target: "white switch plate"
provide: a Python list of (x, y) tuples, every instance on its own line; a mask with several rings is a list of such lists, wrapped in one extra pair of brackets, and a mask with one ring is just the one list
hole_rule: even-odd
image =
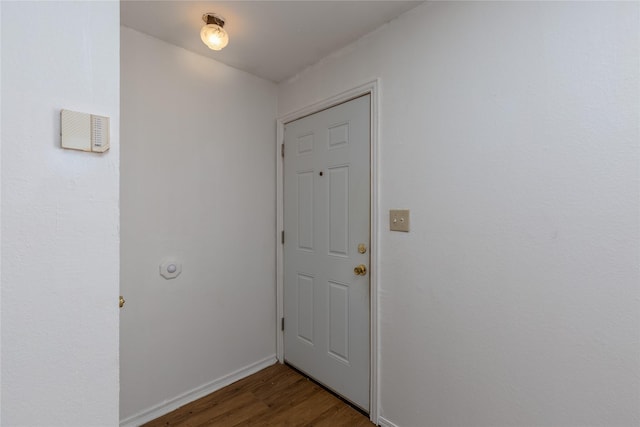
[(409, 232), (409, 220), (410, 210), (390, 210), (390, 216), (389, 214), (390, 222), (390, 230), (393, 231)]

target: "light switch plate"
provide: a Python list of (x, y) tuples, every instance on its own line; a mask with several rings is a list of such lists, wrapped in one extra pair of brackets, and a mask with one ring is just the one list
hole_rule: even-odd
[(390, 216), (389, 214), (390, 224), (390, 230), (393, 231), (409, 232), (409, 220), (410, 210), (390, 210)]

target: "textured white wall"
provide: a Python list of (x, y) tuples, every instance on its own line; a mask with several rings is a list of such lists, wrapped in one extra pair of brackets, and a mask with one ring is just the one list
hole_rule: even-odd
[(2, 24), (2, 6), (0, 3), (0, 425), (2, 425), (2, 386), (1, 388), (2, 380), (2, 341), (1, 337), (2, 329), (2, 317), (1, 313), (2, 301), (2, 246), (2, 229), (1, 225), (2, 211), (2, 143), (3, 135), (2, 130), (2, 104), (1, 99), (3, 98), (2, 93), (2, 51), (1, 46)]
[[(266, 358), (275, 356), (275, 146), (276, 88), (274, 84), (129, 29), (122, 28), (122, 161), (121, 175), (122, 290), (128, 302), (121, 314), (121, 418), (126, 419)], [(159, 275), (158, 267), (164, 256), (180, 257), (183, 263), (182, 275), (167, 281)]]
[[(399, 426), (639, 426), (640, 402), (639, 148), (639, 3), (476, 2), (441, 2), (420, 6), (363, 39), (329, 57), (279, 87), (280, 116), (380, 76), (381, 80), (380, 187), (380, 229), (381, 415)], [(388, 232), (386, 219), (390, 208), (411, 208), (412, 230), (409, 234)]]
[[(2, 198), (1, 202), (2, 264), (2, 355), (2, 426), (105, 426), (118, 424), (118, 329), (119, 247), (118, 227), (119, 145), (119, 2), (1, 2), (2, 108)], [(111, 151), (101, 155), (60, 149), (59, 113), (62, 108), (111, 116)]]

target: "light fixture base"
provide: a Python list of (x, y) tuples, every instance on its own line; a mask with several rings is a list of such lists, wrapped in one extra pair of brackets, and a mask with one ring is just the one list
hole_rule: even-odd
[(222, 16), (215, 13), (207, 13), (203, 14), (202, 19), (206, 24), (214, 24), (219, 26), (223, 28), (225, 24), (225, 20)]

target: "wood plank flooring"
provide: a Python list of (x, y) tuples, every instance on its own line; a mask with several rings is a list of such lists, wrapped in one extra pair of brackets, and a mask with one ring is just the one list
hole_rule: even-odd
[(368, 427), (374, 426), (368, 418), (326, 390), (285, 365), (276, 364), (148, 423), (143, 427), (178, 426), (186, 427), (209, 426), (222, 426), (226, 427), (243, 426), (267, 426)]

